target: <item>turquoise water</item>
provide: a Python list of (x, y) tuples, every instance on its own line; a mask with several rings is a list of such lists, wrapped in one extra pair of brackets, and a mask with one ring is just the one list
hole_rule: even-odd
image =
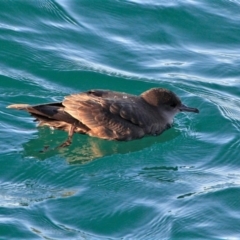
[[(240, 239), (240, 175), (239, 171), (240, 121), (240, 0), (195, 1), (189, 0), (155, 1), (151, 0), (93, 1), (60, 0), (56, 1), (44, 0), (12, 1), (0, 0), (0, 193), (0, 239)], [(200, 114), (181, 113), (175, 119), (174, 127), (157, 137), (149, 137), (129, 142), (112, 142), (75, 134), (73, 144), (68, 148), (40, 153), (44, 145), (57, 146), (66, 139), (66, 133), (45, 128), (36, 128), (36, 124), (27, 113), (6, 109), (7, 105), (15, 103), (30, 103), (35, 104), (62, 100), (65, 95), (96, 88), (108, 89), (138, 94), (152, 87), (164, 87), (176, 92), (185, 104), (200, 109)]]

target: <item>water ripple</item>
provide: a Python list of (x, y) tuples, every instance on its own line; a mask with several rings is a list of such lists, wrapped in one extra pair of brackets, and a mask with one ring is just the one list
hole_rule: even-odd
[(3, 207), (17, 207), (21, 206), (25, 207), (44, 201), (51, 199), (63, 198), (70, 197), (76, 194), (76, 190), (68, 189), (59, 189), (49, 186), (40, 185), (33, 181), (29, 180), (28, 180), (23, 183), (19, 184), (6, 183), (8, 182), (6, 182), (1, 184), (1, 189), (0, 194), (1, 198), (0, 205)]

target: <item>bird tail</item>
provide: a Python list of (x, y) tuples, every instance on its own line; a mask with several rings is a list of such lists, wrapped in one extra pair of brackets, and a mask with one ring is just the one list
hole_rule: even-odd
[(27, 110), (28, 106), (29, 107), (31, 106), (28, 104), (13, 104), (6, 107), (7, 108), (11, 108), (21, 110)]

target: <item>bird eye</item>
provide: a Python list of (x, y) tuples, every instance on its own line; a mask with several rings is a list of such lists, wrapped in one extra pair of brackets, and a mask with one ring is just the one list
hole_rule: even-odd
[(170, 107), (174, 108), (178, 105), (176, 103), (172, 103), (171, 105), (170, 103)]

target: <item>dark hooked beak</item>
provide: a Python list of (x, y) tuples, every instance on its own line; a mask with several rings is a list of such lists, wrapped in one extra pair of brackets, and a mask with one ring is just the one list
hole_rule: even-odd
[(181, 111), (190, 112), (199, 113), (199, 110), (197, 108), (193, 108), (186, 106), (183, 104), (179, 107), (180, 112)]

